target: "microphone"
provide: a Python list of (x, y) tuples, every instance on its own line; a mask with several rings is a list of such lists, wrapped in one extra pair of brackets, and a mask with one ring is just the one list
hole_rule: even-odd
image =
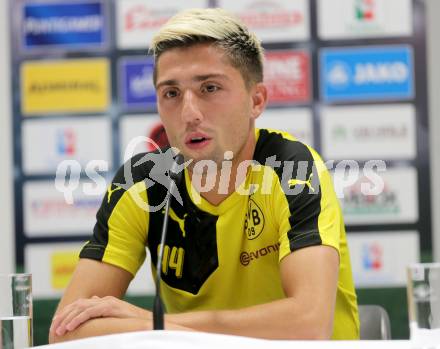
[(173, 192), (180, 181), (183, 171), (178, 172), (180, 165), (182, 165), (184, 161), (183, 155), (181, 153), (177, 154), (169, 172), (170, 180), (170, 185), (167, 193), (165, 207), (165, 211), (161, 235), (160, 247), (156, 267), (156, 292), (153, 307), (153, 330), (164, 330), (164, 318), (165, 308), (160, 295), (160, 288), (161, 272), (163, 261), (163, 254), (167, 231), (169, 211), (172, 195)]

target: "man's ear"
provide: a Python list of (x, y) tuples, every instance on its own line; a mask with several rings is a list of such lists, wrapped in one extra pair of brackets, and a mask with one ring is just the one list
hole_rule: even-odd
[(259, 116), (263, 111), (265, 108), (267, 104), (267, 89), (264, 83), (260, 82), (261, 83), (256, 83), (252, 88), (252, 117), (254, 120), (259, 117)]

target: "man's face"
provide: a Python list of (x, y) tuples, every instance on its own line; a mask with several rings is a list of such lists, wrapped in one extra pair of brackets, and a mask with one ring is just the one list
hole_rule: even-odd
[(158, 110), (171, 145), (180, 149), (186, 159), (193, 159), (197, 161), (205, 159), (213, 160), (219, 165), (224, 158), (224, 151), (232, 151), (236, 162), (253, 156), (253, 129), (254, 121), (261, 112), (265, 103), (261, 103), (261, 94), (256, 86), (247, 89), (239, 71), (230, 64), (220, 49), (210, 44), (198, 44), (187, 48), (175, 48), (165, 52), (160, 56), (157, 62), (157, 100)]

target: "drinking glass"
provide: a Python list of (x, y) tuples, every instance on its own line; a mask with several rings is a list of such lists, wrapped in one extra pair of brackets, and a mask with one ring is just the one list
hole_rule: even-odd
[(31, 347), (33, 345), (32, 326), (32, 279), (31, 274), (0, 274), (0, 349), (14, 349)]
[(437, 348), (440, 342), (440, 263), (419, 263), (407, 266), (407, 289), (409, 318), (410, 336), (413, 348)]

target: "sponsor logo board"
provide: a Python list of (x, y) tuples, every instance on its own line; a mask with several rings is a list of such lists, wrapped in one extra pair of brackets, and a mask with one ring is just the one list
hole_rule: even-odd
[[(418, 198), (417, 175), (416, 169), (412, 167), (407, 167), (403, 168), (388, 168), (382, 172), (378, 171), (370, 174), (369, 176), (359, 173), (359, 175), (351, 177), (352, 185), (340, 176), (345, 176), (345, 173), (338, 174), (334, 173), (334, 178), (335, 187), (340, 183), (345, 182), (347, 184), (343, 190), (343, 197), (339, 199), (342, 207), (345, 224), (349, 225), (370, 224), (401, 223), (413, 223), (417, 222), (419, 217), (418, 208)], [(365, 188), (371, 188), (370, 196)], [(374, 191), (378, 192), (377, 196)]]
[(30, 3), (25, 4), (22, 8), (23, 23), (22, 26), (22, 45), (25, 50), (45, 50), (53, 48), (62, 49), (93, 49), (97, 47), (102, 47), (107, 44), (106, 9), (103, 1), (60, 1), (58, 2)]
[(310, 84), (310, 57), (308, 51), (285, 50), (281, 51), (266, 51), (265, 55), (264, 74), (264, 81), (268, 90), (268, 104), (299, 103), (309, 102), (311, 97)]
[(276, 129), (287, 132), (299, 140), (313, 147), (313, 118), (311, 110), (307, 108), (281, 108), (279, 109), (266, 109), (262, 115), (256, 120), (256, 127), (261, 128), (265, 128)]
[[(355, 286), (368, 288), (375, 287), (406, 287), (406, 266), (410, 264), (419, 262), (419, 235), (417, 231), (398, 231), (392, 232), (378, 231), (376, 232), (354, 233), (347, 233), (347, 240), (350, 251), (351, 262)], [(396, 246), (398, 246), (400, 256), (396, 259)]]
[[(112, 158), (111, 151), (111, 124), (109, 119), (100, 117), (82, 117), (80, 118), (46, 119), (39, 119), (25, 120), (22, 124), (22, 133), (23, 145), (22, 149), (23, 169), (26, 174), (54, 174), (61, 161), (72, 159), (77, 160), (83, 169), (91, 160), (102, 160), (106, 162), (111, 169)], [(99, 141), (96, 141), (96, 135), (100, 135)]]
[(120, 100), (125, 107), (131, 109), (136, 108), (140, 109), (155, 108), (156, 104), (156, 93), (153, 81), (153, 74), (154, 64), (153, 59), (150, 55), (149, 57), (128, 58), (128, 57), (122, 59), (119, 63), (119, 72), (120, 76), (119, 83)]
[(24, 251), (25, 259), (25, 271), (31, 273), (34, 279), (39, 281), (33, 283), (33, 298), (48, 298), (61, 296), (71, 277), (78, 261), (79, 252), (82, 246), (82, 243), (52, 243), (48, 244), (43, 243), (39, 244), (27, 244)]
[(321, 108), (321, 128), (323, 136), (322, 146), (324, 157), (328, 159), (357, 159), (361, 160), (378, 159), (414, 159), (416, 155), (416, 122), (415, 109), (412, 104), (395, 104), (391, 105), (325, 107)]
[(52, 253), (50, 257), (51, 275), (51, 285), (53, 289), (58, 290), (62, 290), (66, 288), (72, 276), (76, 266), (78, 259), (78, 251), (72, 251), (57, 251)]
[(161, 148), (169, 144), (166, 134), (159, 116), (154, 114), (150, 115), (143, 114), (145, 115), (131, 115), (123, 117), (120, 123), (121, 154), (121, 158), (125, 161), (135, 155), (140, 153), (154, 150), (155, 143)]
[[(34, 280), (39, 280), (33, 284), (33, 295), (35, 299), (60, 297), (63, 293), (71, 278), (74, 270), (78, 261), (79, 255), (83, 244), (79, 243), (41, 243), (37, 244), (27, 244), (25, 247), (25, 271), (33, 274)], [(154, 282), (151, 273), (150, 259), (148, 257), (130, 284), (127, 293), (129, 295), (154, 295)]]
[(413, 4), (411, 0), (335, 0), (331, 1), (325, 0), (318, 0), (318, 29), (319, 37), (324, 40), (339, 39), (362, 38), (397, 37), (406, 36), (411, 36), (413, 31), (413, 23), (412, 19), (413, 13)]
[(381, 46), (346, 48), (334, 48), (320, 50), (320, 88), (321, 98), (326, 102), (339, 101), (409, 99), (414, 96), (414, 79), (413, 52), (411, 46), (401, 45)]
[(123, 49), (144, 48), (149, 47), (154, 34), (158, 31), (160, 27), (174, 15), (182, 10), (190, 8), (205, 8), (208, 4), (208, 0), (191, 0), (183, 2), (177, 2), (173, 0), (162, 0), (159, 2), (155, 2), (147, 0), (126, 0), (122, 1), (116, 1), (117, 41), (118, 47)]
[(104, 58), (95, 58), (91, 59), (80, 59), (33, 61), (25, 62), (21, 67), (21, 112), (26, 115), (54, 113), (74, 113), (103, 112), (108, 108), (110, 100), (110, 90), (109, 61)]
[[(99, 208), (106, 189), (106, 185), (102, 185), (103, 190), (97, 191), (101, 186), (96, 185), (98, 181), (106, 181), (103, 177), (88, 181), (81, 180), (77, 183), (71, 178), (66, 180), (68, 189), (70, 185), (77, 188), (72, 188), (73, 202), (72, 204), (67, 203), (63, 193), (57, 190), (55, 181), (29, 181), (24, 183), (23, 196), (24, 233), (28, 237), (53, 237), (62, 236), (85, 235), (91, 234), (96, 220), (96, 214)], [(84, 185), (91, 186), (93, 193), (85, 192)]]
[(250, 0), (237, 1), (231, 0), (218, 0), (217, 6), (225, 9), (237, 15), (249, 28), (253, 32), (257, 35), (257, 37), (265, 43), (276, 42), (304, 41), (309, 39), (310, 35), (309, 1), (305, 0), (287, 1), (289, 0), (270, 0), (266, 1)]

